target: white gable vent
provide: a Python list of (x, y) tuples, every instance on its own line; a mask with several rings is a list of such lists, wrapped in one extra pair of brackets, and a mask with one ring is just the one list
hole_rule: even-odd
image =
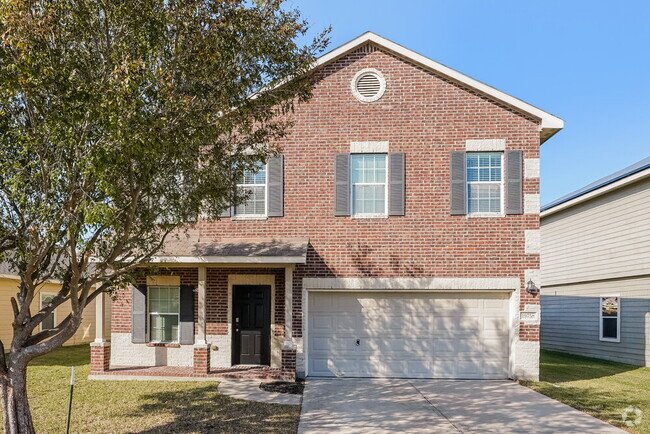
[(363, 102), (371, 102), (376, 101), (382, 97), (386, 88), (386, 83), (382, 74), (376, 69), (369, 68), (357, 72), (352, 81), (351, 86), (353, 95), (359, 100)]

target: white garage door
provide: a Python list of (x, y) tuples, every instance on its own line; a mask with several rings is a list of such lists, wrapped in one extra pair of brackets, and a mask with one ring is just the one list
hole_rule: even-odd
[(502, 379), (507, 377), (508, 355), (508, 294), (434, 294), (412, 293), (407, 294), (310, 292), (308, 316), (308, 375), (315, 376)]

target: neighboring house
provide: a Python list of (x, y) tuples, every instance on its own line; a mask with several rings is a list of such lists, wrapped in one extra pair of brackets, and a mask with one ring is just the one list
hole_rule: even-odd
[(542, 232), (542, 315), (541, 342), (542, 348), (650, 367), (650, 157), (546, 205), (541, 212)]
[(155, 260), (160, 269), (141, 276), (137, 287), (120, 291), (113, 305), (111, 342), (93, 343), (93, 372), (100, 374), (111, 364), (114, 373), (127, 372), (126, 366), (175, 366), (148, 372), (189, 372), (196, 376), (235, 365), (265, 365), (302, 376), (461, 378), (538, 378), (539, 298), (525, 291), (539, 284), (539, 146), (563, 127), (563, 121), (528, 104), (369, 32), (321, 57), (315, 65), (318, 80), (311, 100), (295, 109), (293, 130), (281, 143), (282, 155), (270, 159), (257, 173), (247, 174), (239, 187), (253, 191), (249, 203), (227, 211), (219, 221), (198, 221), (188, 239), (172, 240)]
[[(20, 283), (19, 277), (7, 263), (0, 263), (0, 339), (8, 351), (13, 335), (12, 321), (14, 317), (10, 301), (19, 291), (18, 287)], [(64, 345), (76, 345), (91, 342), (96, 339), (96, 305), (94, 300), (86, 309), (83, 314), (83, 320), (78, 330), (72, 338), (67, 341)], [(49, 302), (49, 298), (55, 295), (61, 289), (61, 285), (55, 281), (51, 281), (42, 285), (37, 288), (35, 297), (31, 307), (31, 312), (36, 312)], [(46, 328), (52, 328), (65, 318), (70, 312), (70, 303), (64, 303), (42, 322), (36, 332)], [(109, 320), (110, 314), (109, 309), (104, 309), (104, 314)], [(105, 321), (108, 328), (110, 321)], [(107, 328), (105, 333), (110, 334)]]

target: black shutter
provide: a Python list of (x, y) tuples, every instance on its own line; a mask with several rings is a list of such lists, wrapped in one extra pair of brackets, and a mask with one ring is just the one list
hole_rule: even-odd
[(194, 344), (194, 286), (181, 285), (180, 290), (179, 334), (179, 344)]
[(450, 193), (451, 207), (451, 215), (462, 215), (467, 214), (467, 196), (466, 173), (466, 153), (463, 151), (453, 151), (451, 154), (451, 177)]
[(133, 287), (132, 292), (132, 343), (145, 343), (147, 340), (147, 332), (146, 327), (147, 321), (146, 317), (147, 313), (146, 305), (147, 297), (147, 284), (142, 284)]
[(388, 214), (392, 216), (403, 216), (405, 213), (405, 153), (402, 152), (388, 153), (388, 171), (389, 175), (388, 186), (389, 191)]
[(267, 162), (268, 201), (268, 208), (267, 215), (270, 217), (283, 217), (283, 155), (277, 155), (269, 158)]
[(350, 153), (342, 153), (340, 154), (336, 154), (335, 161), (335, 216), (350, 216)]
[(521, 150), (513, 150), (505, 152), (506, 176), (506, 198), (505, 202), (506, 214), (523, 214), (523, 154)]

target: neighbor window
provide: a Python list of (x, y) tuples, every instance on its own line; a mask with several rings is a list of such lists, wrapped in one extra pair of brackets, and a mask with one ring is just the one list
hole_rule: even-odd
[(387, 190), (386, 185), (386, 154), (353, 154), (351, 157), (351, 168), (352, 172), (351, 177), (352, 213), (358, 216), (382, 216), (387, 214), (386, 207), (387, 200), (386, 199)]
[(256, 216), (261, 217), (266, 216), (267, 200), (267, 176), (266, 165), (260, 164), (257, 171), (245, 171), (241, 183), (237, 184), (237, 187), (240, 192), (249, 195), (246, 202), (236, 207), (235, 211), (235, 215), (244, 216)]
[(499, 152), (468, 152), (466, 156), (468, 213), (488, 213), (495, 214), (502, 213), (503, 183), (502, 166), (503, 154)]
[(620, 342), (620, 308), (619, 304), (620, 300), (618, 296), (606, 296), (600, 298), (600, 339), (604, 341), (609, 341)]
[(153, 342), (178, 342), (178, 336), (179, 315), (180, 297), (180, 286), (166, 285), (164, 286), (148, 286), (148, 307), (150, 323), (150, 340)]
[[(41, 323), (41, 330), (47, 330), (55, 328), (55, 313), (54, 311), (48, 315)], [(51, 302), (55, 295), (49, 294), (41, 294), (40, 298), (41, 300), (41, 309), (47, 306)]]

